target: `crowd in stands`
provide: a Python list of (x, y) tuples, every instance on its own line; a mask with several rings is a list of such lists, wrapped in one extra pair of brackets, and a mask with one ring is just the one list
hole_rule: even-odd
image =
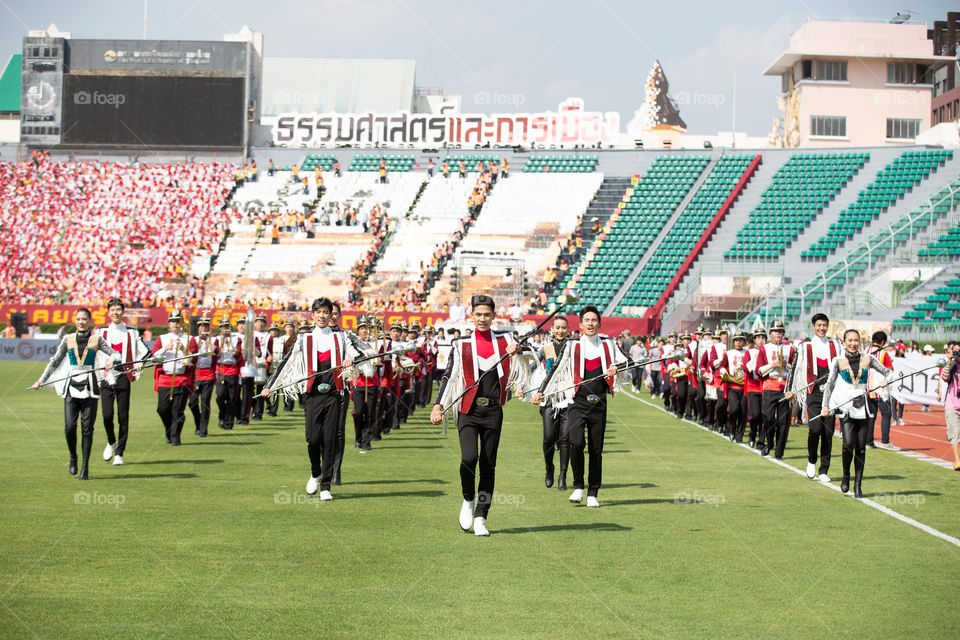
[(347, 295), (349, 304), (354, 305), (362, 296), (360, 291), (372, 272), (378, 260), (382, 256), (386, 240), (393, 230), (390, 218), (379, 205), (375, 205), (370, 212), (369, 219), (364, 222), (364, 232), (369, 231), (373, 236), (373, 240), (366, 254), (352, 267), (348, 287)]
[(0, 266), (0, 302), (26, 304), (81, 303), (118, 296), (135, 305), (151, 304), (165, 279), (182, 283), (194, 257), (201, 251), (209, 251), (223, 239), (230, 218), (224, 207), (234, 187), (236, 167), (229, 164), (144, 164), (138, 163), (53, 161), (48, 154), (37, 150), (19, 162), (0, 162), (0, 224), (4, 258)]

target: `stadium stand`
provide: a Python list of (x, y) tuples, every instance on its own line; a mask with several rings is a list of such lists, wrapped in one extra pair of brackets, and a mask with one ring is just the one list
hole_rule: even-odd
[(865, 189), (859, 192), (857, 200), (850, 206), (840, 212), (837, 221), (831, 223), (829, 232), (808, 249), (802, 252), (802, 260), (819, 260), (824, 261), (838, 249), (876, 219), (894, 203), (921, 182), (953, 155), (952, 151), (944, 150), (907, 151), (878, 172), (875, 180)]
[(579, 287), (582, 301), (605, 308), (635, 265), (637, 260), (647, 249), (703, 172), (710, 160), (707, 155), (658, 155), (644, 176), (636, 180), (636, 185), (628, 190), (618, 212), (612, 216), (605, 232), (599, 235), (583, 260), (565, 282), (564, 288)]
[(414, 165), (415, 157), (411, 155), (382, 154), (384, 155), (358, 155), (354, 157), (348, 168), (349, 171), (359, 171), (363, 172), (372, 171), (378, 171), (383, 162), (388, 173), (410, 171)]
[(0, 267), (0, 300), (21, 303), (98, 303), (117, 294), (132, 303), (148, 304), (175, 282), (183, 282), (197, 255), (215, 249), (227, 229), (229, 214), (224, 208), (234, 184), (235, 166), (228, 164), (135, 164), (111, 162), (54, 162), (44, 153), (34, 152), (28, 160), (0, 163), (0, 226), (3, 230), (4, 258)]
[(522, 172), (557, 172), (566, 173), (591, 172), (595, 170), (598, 160), (597, 156), (565, 155), (531, 155), (523, 168)]
[(870, 156), (865, 153), (819, 153), (815, 154), (796, 154), (781, 167), (766, 190), (757, 208), (751, 212), (749, 224), (738, 233), (737, 241), (725, 254), (725, 259), (775, 261), (847, 183)]

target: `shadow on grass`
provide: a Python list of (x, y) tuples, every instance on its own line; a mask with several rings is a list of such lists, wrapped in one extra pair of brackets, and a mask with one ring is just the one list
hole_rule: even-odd
[(133, 464), (138, 466), (143, 465), (170, 464), (216, 464), (223, 463), (224, 459), (176, 459), (174, 460), (155, 460), (131, 463), (127, 464)]
[(113, 476), (98, 476), (96, 480), (139, 479), (170, 478), (184, 479), (196, 478), (198, 474), (190, 473), (158, 473), (156, 474), (125, 474)]
[(683, 501), (678, 501), (674, 498), (648, 498), (644, 499), (625, 500), (603, 501), (600, 505), (607, 507), (633, 505), (656, 504), (674, 504), (680, 506), (692, 504), (699, 504), (702, 502), (697, 500)]
[(615, 484), (603, 484), (602, 488), (606, 490), (606, 489), (629, 488), (654, 488), (659, 486), (653, 483), (631, 483), (619, 484), (613, 483)]
[(444, 484), (450, 484), (450, 482), (445, 480), (434, 478), (428, 479), (413, 479), (391, 480), (372, 480), (352, 482), (348, 483), (351, 485), (378, 485), (383, 484), (388, 485), (406, 483)]
[(436, 446), (424, 446), (420, 445), (416, 446), (385, 446), (381, 444), (381, 445), (373, 447), (373, 450), (382, 449), (386, 450), (387, 449), (419, 449), (423, 450), (430, 449), (437, 449), (444, 448), (438, 445)]
[(334, 496), (336, 500), (346, 499), (383, 498), (410, 497), (442, 497), (448, 494), (438, 490), (423, 490), (421, 491), (402, 491), (374, 493), (360, 493), (356, 494), (344, 493), (335, 493)]
[(898, 475), (878, 475), (874, 476), (864, 476), (863, 480), (904, 480), (905, 477)]
[(589, 524), (568, 524), (548, 525), (532, 527), (520, 527), (502, 530), (496, 529), (492, 532), (495, 534), (518, 534), (542, 532), (569, 531), (611, 531), (615, 532), (632, 530), (632, 528), (615, 523), (591, 523)]
[(907, 496), (914, 495), (933, 496), (933, 497), (942, 495), (942, 493), (923, 490), (901, 490), (894, 492), (881, 492), (870, 494), (865, 494), (865, 497), (870, 498), (878, 498), (882, 501), (888, 499), (892, 496)]
[[(236, 440), (220, 440), (200, 439), (202, 440), (194, 441), (182, 442), (180, 446), (209, 445), (250, 445), (263, 444), (257, 440), (248, 441)], [(266, 434), (257, 434), (258, 437)]]

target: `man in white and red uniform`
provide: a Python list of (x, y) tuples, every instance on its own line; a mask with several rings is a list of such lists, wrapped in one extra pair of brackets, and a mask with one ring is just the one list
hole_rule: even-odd
[[(108, 443), (103, 452), (103, 460), (110, 461), (112, 457), (114, 466), (122, 465), (129, 430), (130, 384), (139, 378), (142, 364), (114, 368), (105, 372), (100, 389), (100, 396), (104, 426), (107, 436)], [(124, 303), (118, 298), (113, 298), (107, 302), (107, 309), (111, 324), (98, 330), (99, 337), (105, 340), (115, 352), (120, 354), (120, 362), (124, 363), (146, 359), (151, 350), (143, 341), (137, 330), (123, 324)], [(116, 403), (116, 416), (119, 429), (117, 438), (114, 429), (114, 403)], [(98, 365), (102, 364), (102, 356), (98, 356)]]
[(207, 315), (203, 315), (197, 324), (198, 334), (194, 339), (196, 341), (198, 353), (208, 353), (197, 357), (194, 372), (194, 391), (187, 402), (195, 423), (195, 435), (205, 438), (208, 434), (208, 427), (211, 411), (211, 398), (216, 382), (216, 360), (213, 354), (214, 349), (213, 339), (210, 335), (211, 318)]
[(254, 391), (252, 395), (252, 410), (251, 419), (262, 421), (266, 400), (260, 395), (267, 378), (267, 353), (266, 346), (270, 335), (267, 329), (267, 316), (261, 312), (256, 315), (254, 322), (255, 354), (255, 365), (257, 372), (254, 378)]
[[(267, 369), (267, 377), (273, 374), (285, 355), (285, 350), (286, 336), (281, 335), (283, 331), (277, 321), (275, 321), (269, 328), (267, 337), (264, 343), (261, 345), (265, 360), (265, 364)], [(271, 417), (276, 417), (278, 413), (280, 394), (274, 394), (268, 398), (264, 399), (267, 415)], [(291, 347), (295, 341), (295, 337), (290, 343)]]
[(672, 403), (676, 403), (676, 399), (674, 391), (676, 386), (670, 375), (670, 365), (673, 361), (666, 357), (673, 354), (676, 349), (676, 333), (672, 331), (667, 335), (667, 340), (662, 349), (662, 357), (665, 359), (657, 365), (652, 366), (660, 366), (661, 378), (661, 391), (664, 402), (664, 406), (667, 411), (674, 411)]
[[(823, 394), (831, 362), (839, 355), (843, 353), (843, 347), (839, 340), (825, 337), (829, 326), (829, 319), (824, 313), (816, 313), (811, 320), (814, 336), (799, 346), (804, 350), (804, 371), (795, 371), (794, 375), (804, 376), (806, 385), (805, 414), (804, 418), (808, 421), (808, 463), (806, 469), (807, 476), (812, 479), (816, 477), (822, 482), (830, 482), (828, 472), (831, 460), (833, 435), (836, 427), (836, 418), (832, 413), (826, 417), (810, 422), (810, 418), (821, 414)], [(818, 443), (820, 453), (818, 470)]]
[[(716, 410), (717, 398), (711, 393), (709, 397), (706, 391), (708, 386), (717, 389), (713, 384), (714, 370), (712, 353), (714, 342), (714, 337), (708, 331), (700, 333), (693, 354), (698, 359), (694, 362), (692, 370), (696, 373), (692, 376), (699, 383), (703, 395), (702, 404), (703, 409), (697, 422), (713, 431), (716, 425), (714, 421)], [(694, 348), (693, 341), (690, 346)]]
[(321, 501), (333, 500), (330, 490), (333, 479), (337, 432), (340, 422), (340, 398), (344, 385), (341, 375), (343, 368), (351, 366), (355, 355), (361, 355), (350, 343), (343, 332), (334, 332), (331, 327), (333, 304), (328, 298), (318, 298), (312, 302), (313, 331), (300, 335), (292, 351), (276, 372), (268, 381), (261, 395), (269, 396), (272, 388), (292, 385), (283, 390), (290, 398), (302, 393), (305, 413), (305, 435), (312, 472), (306, 486), (306, 492), (310, 495), (316, 494), (319, 488)]
[[(379, 367), (374, 366), (375, 362), (371, 361), (358, 365), (359, 373), (353, 381), (351, 387), (353, 406), (352, 414), (355, 432), (355, 441), (362, 452), (372, 449), (371, 443), (375, 435), (375, 416), (378, 393), (380, 385)], [(363, 343), (368, 343), (371, 319), (362, 314), (358, 319), (357, 330), (357, 336)]]
[[(453, 405), (459, 394), (455, 389), (470, 389), (459, 401), (459, 407), (454, 406), (461, 452), (460, 476), (463, 501), (458, 520), (462, 529), (467, 532), (472, 526), (476, 536), (488, 536), (486, 521), (494, 492), (496, 463), (503, 419), (503, 406), (510, 396), (508, 385), (512, 367), (525, 365), (515, 360), (519, 357), (519, 347), (509, 332), (499, 333), (490, 330), (497, 308), (492, 297), (478, 293), (471, 298), (472, 318), (476, 329), (471, 336), (454, 340), (448, 365), (441, 380), (436, 402), (431, 410), (431, 421), (435, 426), (442, 422), (444, 409)], [(504, 355), (513, 356), (500, 362)], [(476, 472), (479, 461), (479, 478)]]
[(724, 365), (727, 346), (728, 333), (726, 329), (719, 329), (714, 331), (713, 338), (713, 344), (710, 350), (712, 380), (708, 383), (717, 388), (717, 398), (715, 410), (713, 415), (716, 431), (727, 436), (731, 436), (731, 429), (728, 418), (728, 402), (726, 394), (726, 388), (718, 369)]
[(749, 447), (756, 448), (761, 433), (762, 423), (762, 401), (763, 381), (757, 366), (761, 352), (765, 346), (767, 336), (763, 327), (758, 327), (752, 337), (752, 346), (744, 351), (743, 358), (743, 366), (745, 375), (746, 419), (750, 427), (749, 436)]
[(158, 394), (157, 412), (163, 423), (168, 445), (179, 446), (185, 417), (185, 410), (189, 396), (193, 390), (194, 358), (182, 358), (197, 351), (196, 341), (188, 335), (181, 333), (181, 326), (184, 319), (181, 311), (175, 308), (168, 316), (169, 332), (158, 337), (154, 343), (153, 354), (162, 363), (155, 367), (155, 390)]
[(769, 329), (770, 341), (764, 345), (760, 351), (757, 365), (763, 381), (762, 407), (763, 427), (761, 455), (768, 455), (772, 449), (776, 459), (782, 459), (789, 430), (791, 417), (790, 404), (785, 401), (786, 382), (797, 356), (796, 348), (790, 344), (784, 344), (785, 327), (780, 320), (775, 320)]
[[(723, 384), (726, 401), (727, 417), (730, 433), (730, 438), (732, 442), (742, 443), (745, 427), (746, 406), (747, 402), (745, 391), (745, 384), (737, 384), (728, 380)], [(745, 354), (744, 349), (746, 338), (741, 330), (733, 336), (733, 348), (725, 350), (721, 358), (718, 373), (722, 379), (724, 372), (734, 378), (745, 378), (745, 370), (743, 365)]]
[(213, 344), (216, 373), (216, 389), (219, 414), (218, 427), (225, 430), (231, 430), (240, 416), (241, 406), (240, 391), (240, 376), (244, 361), (241, 336), (233, 332), (228, 310), (219, 324), (219, 335), (214, 339)]

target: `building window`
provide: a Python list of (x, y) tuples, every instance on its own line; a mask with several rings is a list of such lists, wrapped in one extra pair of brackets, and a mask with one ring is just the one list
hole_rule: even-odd
[(847, 81), (847, 65), (846, 61), (817, 61), (816, 66), (817, 73), (816, 80), (837, 81)]
[(889, 139), (912, 139), (916, 137), (920, 130), (921, 119), (911, 119), (889, 118), (886, 121), (886, 137)]
[(934, 82), (929, 66), (909, 63), (888, 63), (887, 82), (893, 84), (931, 84)]
[(846, 118), (833, 116), (811, 116), (811, 126), (810, 135), (819, 136), (846, 137)]

